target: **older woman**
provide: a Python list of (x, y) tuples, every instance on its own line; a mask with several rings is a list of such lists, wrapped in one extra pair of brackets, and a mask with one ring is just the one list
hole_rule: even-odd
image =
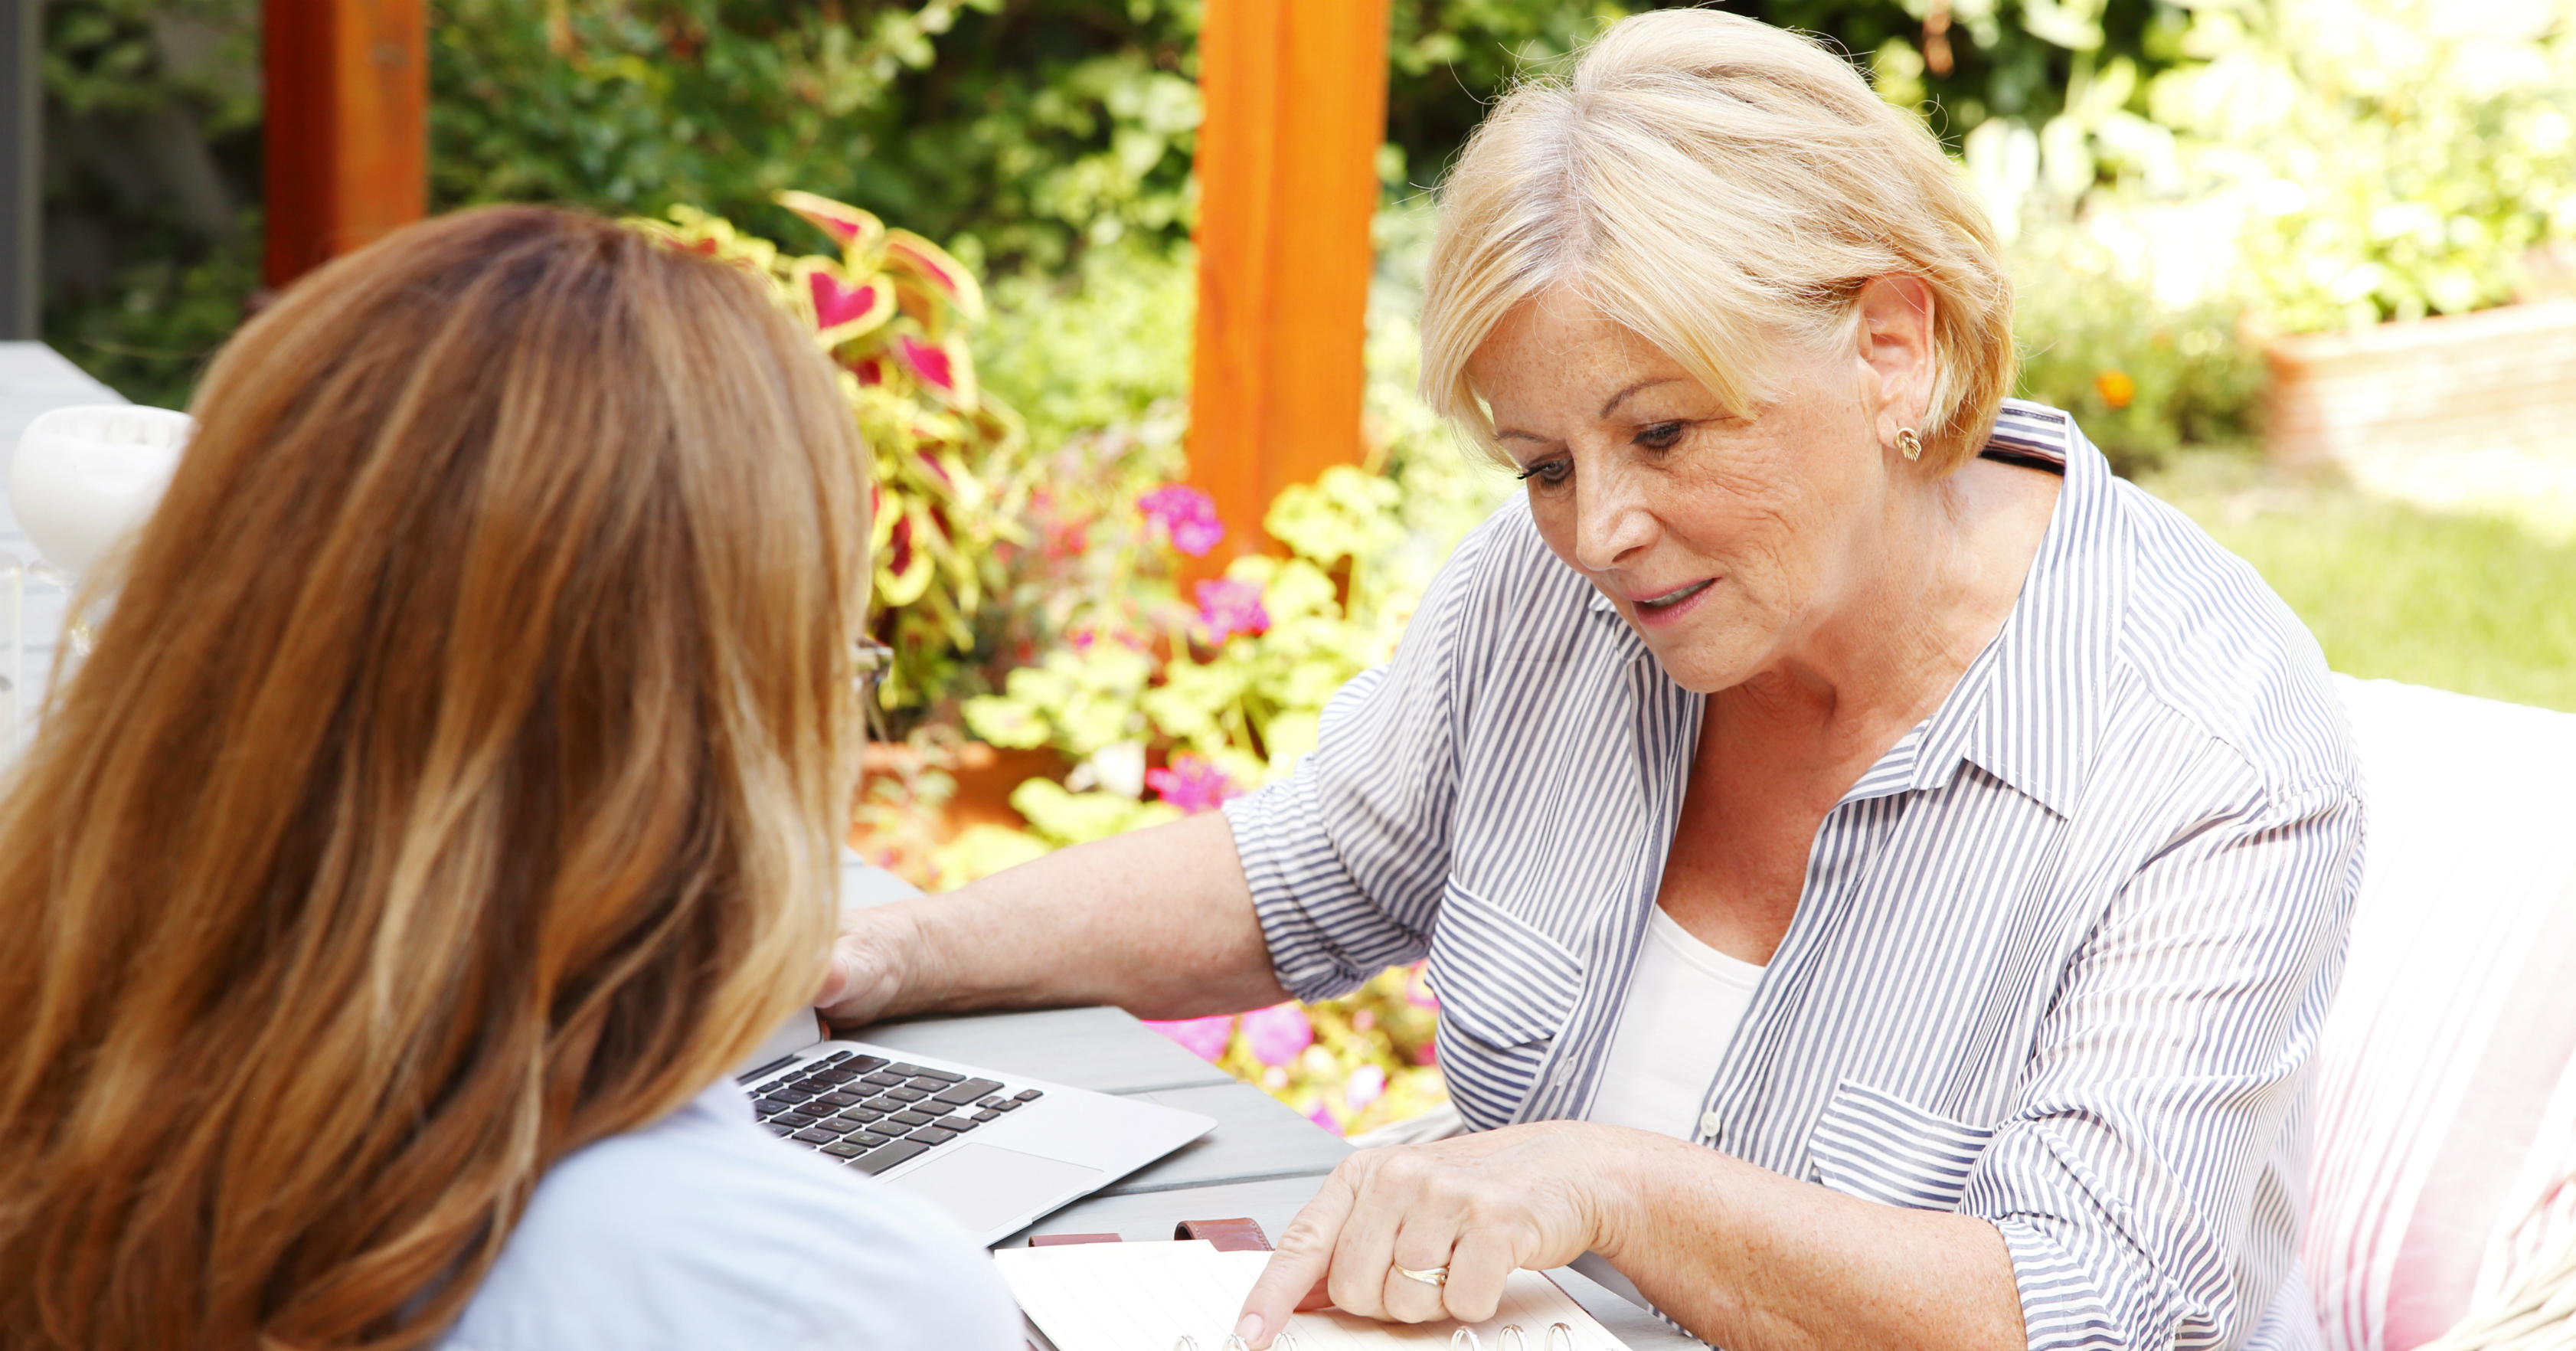
[(947, 899), (852, 920), (828, 1001), (837, 1016), (1006, 1002), (1110, 1000), (1163, 1017), (1343, 993), (1381, 966), (1427, 954), (1443, 1003), (1442, 1070), (1470, 1135), (1353, 1156), (1298, 1218), (1243, 1314), (1255, 1347), (1308, 1295), (1391, 1320), (1486, 1316), (1507, 1273), (1596, 1255), (1681, 1326), (1722, 1346), (2300, 1346), (2316, 1335), (2292, 1260), (2302, 1178), (2293, 1126), (2305, 1059), (2334, 985), (2361, 850), (2355, 761), (2316, 647), (2249, 569), (2111, 472), (2062, 412), (2010, 401), (2010, 298), (1987, 223), (1925, 131), (1816, 46), (1744, 19), (1687, 10), (1625, 20), (1585, 54), (1569, 80), (1525, 86), (1495, 109), (1446, 184), (1424, 312), (1426, 394), (1527, 483), (1446, 565), (1390, 666), (1351, 683), (1295, 777), (1208, 817), (1054, 856)]

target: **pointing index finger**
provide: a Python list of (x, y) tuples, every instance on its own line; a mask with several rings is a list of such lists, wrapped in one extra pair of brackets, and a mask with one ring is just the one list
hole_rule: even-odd
[(1355, 1191), (1338, 1169), (1289, 1225), (1243, 1305), (1236, 1331), (1255, 1350), (1268, 1347), (1293, 1311), (1308, 1303), (1308, 1296), (1319, 1288), (1327, 1274), (1339, 1232), (1355, 1201)]

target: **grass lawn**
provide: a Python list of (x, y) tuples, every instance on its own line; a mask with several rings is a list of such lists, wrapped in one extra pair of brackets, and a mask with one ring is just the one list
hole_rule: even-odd
[(2268, 468), (2252, 454), (2199, 450), (2140, 483), (2189, 514), (2226, 547), (2250, 561), (2311, 628), (2334, 669), (2357, 676), (2388, 678), (2519, 703), (2576, 711), (2576, 541), (2576, 529), (2552, 538), (2504, 517), (2442, 514), (2367, 496), (2330, 479), (2296, 476)]

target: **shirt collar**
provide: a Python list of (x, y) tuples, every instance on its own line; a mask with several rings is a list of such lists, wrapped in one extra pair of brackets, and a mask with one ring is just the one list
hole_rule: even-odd
[(2107, 462), (2063, 413), (2017, 400), (2008, 402), (2018, 436), (2028, 438), (2040, 427), (2053, 426), (2065, 459), (2065, 481), (2019, 596), (2004, 624), (1929, 720), (1916, 730), (1909, 787), (1925, 789), (1946, 785), (1961, 761), (1970, 762), (2064, 818), (2081, 797), (2097, 737), (2101, 691), (2113, 663), (2128, 580), (2115, 543), (2116, 485)]

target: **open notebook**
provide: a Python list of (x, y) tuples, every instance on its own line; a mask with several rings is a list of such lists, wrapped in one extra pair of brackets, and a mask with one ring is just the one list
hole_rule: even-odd
[[(992, 1256), (1025, 1313), (1059, 1351), (1171, 1351), (1187, 1336), (1205, 1351), (1222, 1348), (1269, 1253), (1220, 1250), (1204, 1240), (998, 1249)], [(1384, 1324), (1334, 1311), (1295, 1314), (1286, 1331), (1296, 1338), (1297, 1351), (1379, 1351), (1392, 1348), (1451, 1347), (1457, 1328), (1472, 1328), (1485, 1351), (1547, 1351), (1550, 1325), (1564, 1324), (1553, 1345), (1560, 1351), (1628, 1351), (1622, 1344), (1543, 1274), (1522, 1270), (1511, 1275), (1496, 1318), (1479, 1323)]]

